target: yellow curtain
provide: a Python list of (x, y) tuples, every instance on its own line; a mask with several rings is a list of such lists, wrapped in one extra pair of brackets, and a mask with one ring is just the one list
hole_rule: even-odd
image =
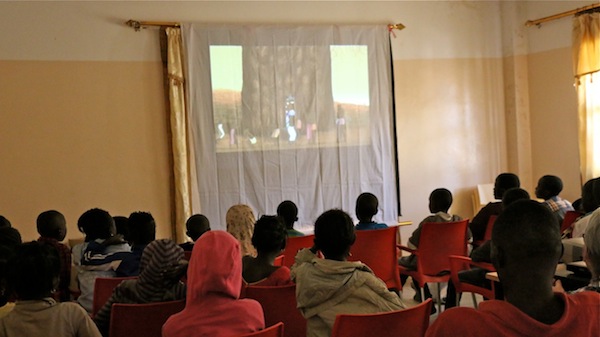
[(577, 15), (573, 20), (573, 54), (574, 70), (578, 95), (579, 135), (580, 167), (583, 182), (596, 177), (600, 176), (600, 12)]
[(186, 237), (184, 223), (191, 214), (189, 158), (187, 143), (187, 122), (185, 106), (185, 98), (183, 68), (183, 58), (181, 32), (179, 28), (166, 28), (168, 49), (167, 51), (168, 55), (167, 59), (169, 99), (170, 103), (170, 122), (172, 138), (172, 143), (175, 201), (175, 222), (173, 226), (174, 239), (178, 242), (184, 241)]

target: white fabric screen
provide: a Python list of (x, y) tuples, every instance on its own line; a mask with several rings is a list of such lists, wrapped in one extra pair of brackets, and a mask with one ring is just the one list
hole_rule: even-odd
[(375, 220), (392, 223), (397, 221), (398, 206), (392, 107), (391, 69), (389, 35), (387, 26), (256, 26), (184, 24), (182, 30), (186, 55), (190, 134), (198, 192), (194, 212), (201, 212), (209, 218), (214, 229), (225, 229), (225, 212), (232, 205), (241, 203), (250, 205), (258, 215), (275, 213), (277, 205), (284, 200), (293, 200), (299, 207), (299, 225), (312, 224), (317, 216), (327, 209), (341, 208), (353, 215), (356, 197), (363, 192), (371, 192), (380, 199), (380, 210)]

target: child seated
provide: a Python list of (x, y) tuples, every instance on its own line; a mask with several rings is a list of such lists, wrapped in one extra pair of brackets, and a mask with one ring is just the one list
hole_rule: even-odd
[(131, 247), (131, 251), (123, 254), (121, 262), (116, 270), (116, 275), (119, 277), (127, 277), (138, 276), (139, 274), (140, 259), (145, 248), (149, 243), (155, 240), (156, 232), (156, 225), (153, 216), (147, 212), (133, 212), (128, 219), (128, 225)]
[(277, 256), (281, 254), (286, 244), (286, 229), (282, 219), (277, 216), (263, 216), (255, 223), (252, 239), (252, 243), (257, 251), (257, 257), (245, 256), (242, 260), (243, 265), (242, 274), (244, 282), (250, 285), (267, 286), (275, 286), (291, 284), (289, 267), (283, 266), (274, 266), (274, 261)]
[(359, 221), (359, 222), (356, 226), (356, 230), (366, 230), (381, 229), (389, 227), (385, 224), (381, 223), (377, 223), (372, 220), (373, 216), (377, 214), (378, 210), (378, 200), (376, 196), (370, 193), (363, 193), (358, 196), (356, 203), (356, 215)]
[(129, 252), (130, 248), (128, 244), (119, 236), (115, 235), (116, 231), (114, 220), (107, 211), (96, 208), (84, 212), (78, 221), (78, 226), (86, 233), (86, 238), (84, 243), (73, 248), (73, 259), (75, 264), (79, 263), (78, 274), (78, 280), (81, 293), (77, 300), (89, 313), (92, 309), (94, 285), (96, 277), (115, 277), (117, 269), (122, 261), (124, 252)]
[(14, 307), (14, 299), (11, 298), (7, 285), (8, 262), (14, 253), (15, 248), (21, 244), (21, 237), (19, 232), (15, 228), (9, 227), (0, 227), (0, 318), (6, 316)]
[(287, 229), (287, 237), (294, 237), (303, 236), (305, 234), (293, 228), (294, 224), (298, 219), (297, 214), (298, 216), (298, 209), (295, 203), (289, 200), (286, 200), (279, 204), (277, 208), (277, 215), (281, 217), (284, 221)]
[(183, 311), (171, 316), (163, 326), (162, 337), (206, 336), (219, 337), (236, 336), (253, 332), (263, 329), (265, 325), (262, 307), (257, 301), (249, 299), (240, 299), (242, 280), (242, 259), (239, 242), (229, 233), (222, 231), (209, 231), (200, 237), (192, 252), (187, 275), (187, 286), (186, 305)]
[[(396, 293), (388, 291), (386, 284), (380, 279), (375, 276), (369, 267), (360, 262), (348, 262), (347, 258), (356, 238), (353, 222), (349, 215), (344, 211), (335, 209), (327, 211), (318, 217), (315, 223), (314, 247), (300, 250), (296, 256), (295, 263), (292, 267), (292, 279), (296, 284), (296, 292), (298, 309), (307, 320), (307, 328), (308, 336), (330, 336), (335, 319), (337, 314), (363, 314), (393, 311), (405, 308), (401, 300)], [(319, 250), (325, 258), (320, 260), (316, 255)]]
[(59, 212), (54, 210), (50, 210), (41, 213), (37, 218), (37, 230), (40, 235), (38, 242), (46, 244), (56, 249), (59, 255), (61, 265), (60, 268), (58, 291), (58, 298), (61, 302), (70, 300), (70, 294), (69, 285), (71, 277), (71, 253), (70, 248), (59, 242), (64, 240), (67, 230), (65, 217)]
[(194, 244), (200, 237), (203, 234), (211, 229), (209, 220), (204, 215), (200, 214), (197, 214), (190, 216), (186, 222), (186, 235), (192, 239), (192, 242), (186, 242), (179, 245), (185, 251), (192, 251)]
[(256, 219), (252, 209), (248, 205), (242, 204), (238, 204), (229, 208), (226, 214), (226, 230), (237, 239), (240, 245), (242, 256), (250, 255), (253, 256), (257, 256), (256, 251), (251, 243), (251, 238), (253, 233), (253, 229)]
[(108, 336), (112, 306), (115, 303), (125, 303), (138, 304), (169, 301), (185, 299), (186, 290), (185, 286), (180, 280), (187, 268), (187, 263), (184, 259), (183, 250), (170, 239), (161, 239), (152, 242), (144, 249), (140, 264), (140, 274), (137, 279), (125, 280), (117, 286), (109, 299), (95, 316), (94, 321), (103, 335)]
[(551, 175), (545, 175), (539, 179), (538, 183), (535, 190), (536, 197), (544, 199), (544, 205), (550, 208), (550, 209), (556, 217), (559, 225), (561, 224), (567, 211), (574, 211), (573, 207), (569, 201), (562, 199), (559, 195), (563, 188), (562, 180), (559, 177)]
[(10, 288), (15, 292), (17, 299), (14, 309), (7, 315), (0, 319), (0, 336), (42, 336), (81, 337), (88, 336), (97, 337), (101, 336), (95, 325), (84, 309), (77, 304), (72, 302), (57, 303), (51, 296), (52, 290), (57, 286), (60, 267), (60, 261), (56, 250), (46, 245), (33, 242), (17, 246), (14, 257), (9, 260), (8, 284)]

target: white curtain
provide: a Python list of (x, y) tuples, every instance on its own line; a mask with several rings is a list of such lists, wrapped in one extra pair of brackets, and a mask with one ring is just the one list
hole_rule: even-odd
[(214, 228), (224, 228), (226, 211), (232, 205), (241, 203), (250, 205), (257, 214), (274, 214), (279, 203), (284, 200), (293, 200), (299, 207), (299, 224), (311, 225), (319, 214), (330, 208), (342, 208), (354, 216), (355, 198), (362, 192), (371, 192), (379, 198), (381, 208), (375, 220), (393, 223), (397, 222), (398, 206), (392, 107), (391, 69), (389, 33), (386, 26), (256, 26), (184, 24), (182, 30), (187, 63), (187, 80), (190, 134), (190, 148), (193, 152), (199, 201), (192, 203), (203, 206), (193, 211), (206, 214)]

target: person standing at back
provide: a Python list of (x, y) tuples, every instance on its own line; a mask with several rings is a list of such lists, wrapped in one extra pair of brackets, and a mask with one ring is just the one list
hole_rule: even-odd
[(538, 183), (535, 190), (536, 197), (539, 198), (544, 199), (544, 203), (556, 216), (559, 227), (562, 222), (567, 211), (574, 211), (573, 207), (569, 201), (562, 199), (559, 195), (563, 188), (562, 180), (559, 177), (551, 175), (545, 175), (539, 179)]
[[(469, 227), (472, 233), (474, 241), (482, 241), (484, 237), (490, 216), (500, 214), (503, 209), (501, 201), (494, 202), (490, 202), (485, 206), (474, 216), (469, 225)], [(506, 191), (511, 188), (520, 187), (520, 181), (517, 175), (510, 173), (501, 173), (496, 177), (493, 192), (495, 200), (501, 200)]]
[(359, 223), (355, 226), (356, 230), (366, 230), (381, 229), (388, 228), (387, 224), (381, 223), (377, 223), (373, 221), (373, 217), (377, 214), (378, 210), (378, 200), (376, 196), (371, 193), (363, 193), (358, 196), (356, 202), (356, 206), (355, 210)]
[(561, 235), (553, 214), (547, 207), (535, 201), (521, 200), (510, 205), (496, 218), (491, 241), (491, 256), (503, 288), (505, 300), (492, 300), (481, 303), (478, 309), (463, 307), (451, 308), (441, 314), (427, 331), (426, 337), (451, 336), (487, 336), (491, 337), (534, 336), (552, 337), (558, 336), (597, 337), (600, 330), (600, 293), (590, 291), (586, 291), (571, 295), (553, 291), (552, 287), (555, 270), (562, 253)]
[(70, 300), (70, 293), (69, 286), (71, 278), (71, 252), (68, 246), (61, 243), (65, 238), (67, 231), (65, 217), (59, 212), (54, 210), (50, 210), (41, 213), (36, 219), (37, 230), (40, 235), (38, 242), (46, 244), (57, 250), (60, 260), (60, 265), (59, 284), (57, 289), (59, 298), (61, 302)]

